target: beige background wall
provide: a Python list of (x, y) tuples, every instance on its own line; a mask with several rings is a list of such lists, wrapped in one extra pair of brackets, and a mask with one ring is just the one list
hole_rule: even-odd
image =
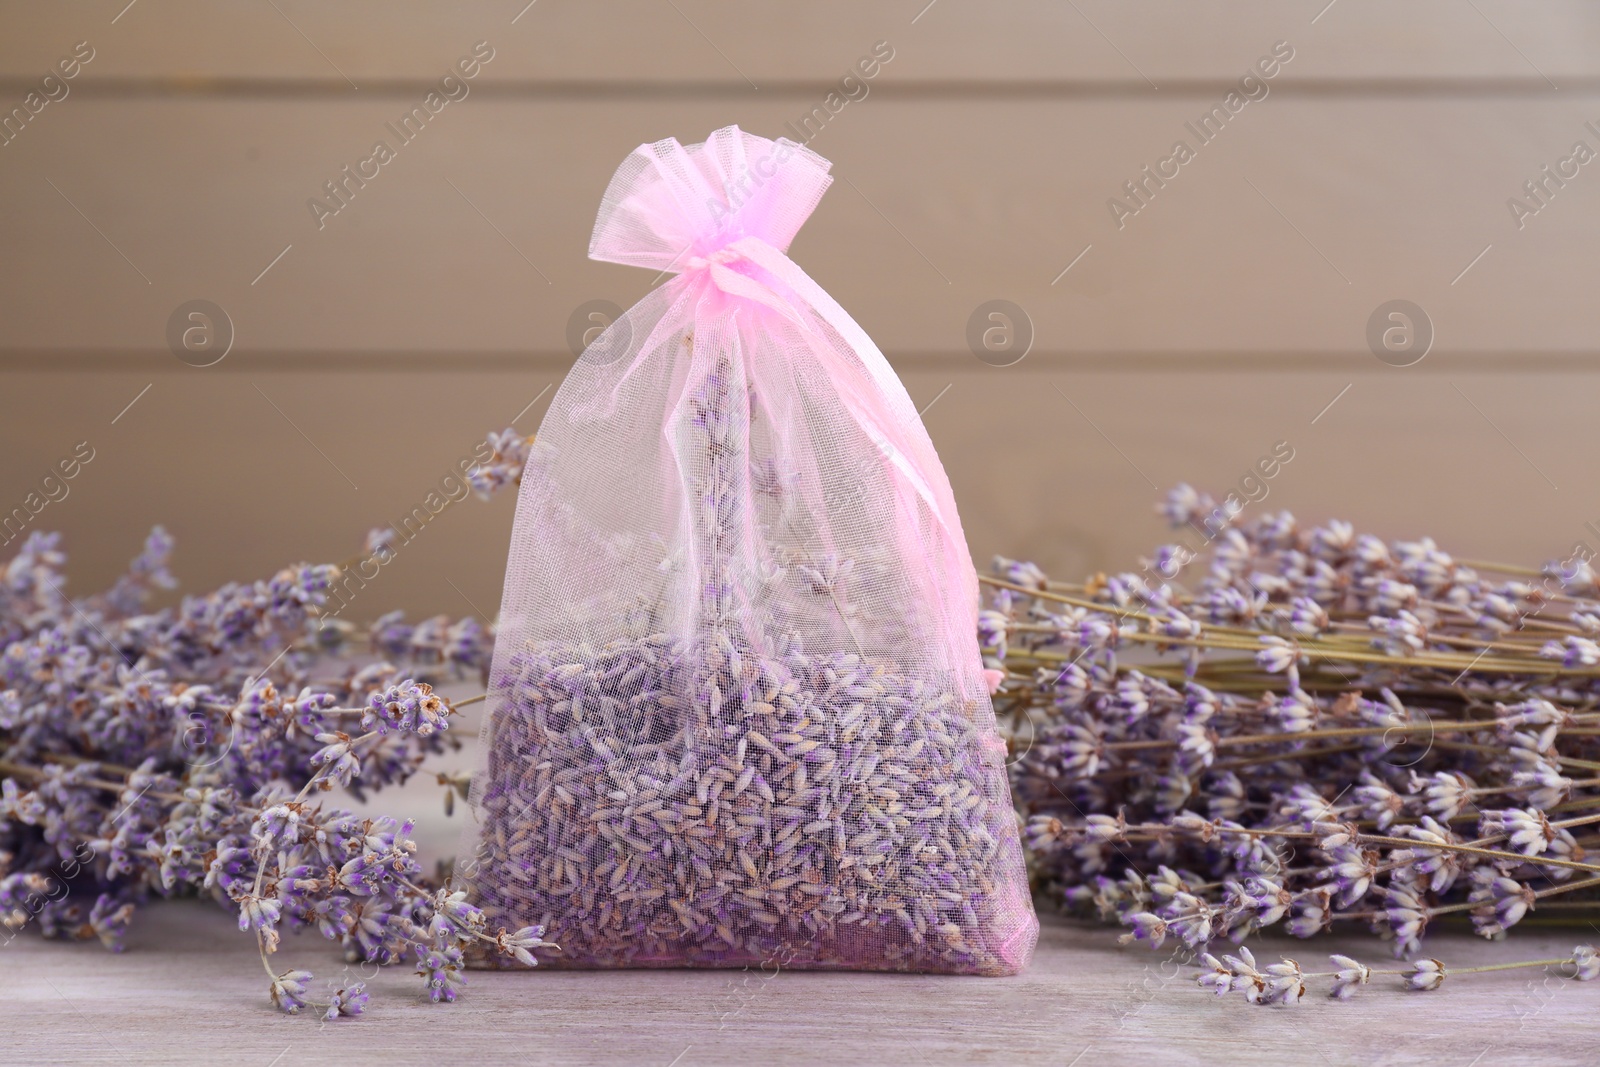
[[(1600, 128), (1600, 12), (1587, 3), (1477, 0), (1259, 2), (743, 3), (697, 1), (432, 3), (0, 3), (0, 112), (15, 107), (80, 40), (95, 57), (0, 153), (0, 512), (18, 505), (51, 465), (88, 439), (96, 457), (35, 522), (66, 533), (77, 592), (108, 582), (154, 521), (174, 530), (186, 589), (263, 574), (288, 561), (345, 558), (368, 529), (408, 512), (489, 427), (533, 429), (568, 364), (567, 317), (588, 299), (632, 303), (651, 284), (648, 272), (586, 261), (588, 231), (610, 172), (637, 143), (671, 135), (690, 142), (729, 122), (771, 137), (802, 117), (881, 39), (895, 57), (812, 141), (839, 177), (791, 252), (875, 336), (922, 405), (959, 497), (975, 555), (1025, 555), (1064, 572), (1130, 566), (1163, 536), (1151, 503), (1179, 479), (1222, 492), (1279, 439), (1296, 449), (1268, 499), (1310, 519), (1341, 515), (1384, 535), (1431, 534), (1463, 555), (1533, 562), (1565, 553), (1600, 508), (1590, 469), (1599, 449), (1595, 249), (1600, 230), (1600, 162), (1585, 166), (1519, 229), (1506, 201)], [(510, 526), (511, 500), (453, 505), (363, 595), (354, 615), (391, 608), (493, 614)], [(495, 52), (470, 87), (320, 230), (306, 205), (481, 40)], [(1279, 75), (1120, 230), (1105, 203), (1206, 113), (1279, 40), (1295, 50)], [(235, 347), (218, 366), (195, 369), (166, 350), (168, 314), (196, 297), (219, 303), (235, 323)], [(1364, 340), (1368, 315), (1395, 297), (1420, 303), (1437, 329), (1432, 352), (1406, 369), (1380, 363)], [(1009, 368), (979, 362), (964, 340), (971, 311), (994, 297), (1020, 304), (1034, 323), (1033, 351)]]

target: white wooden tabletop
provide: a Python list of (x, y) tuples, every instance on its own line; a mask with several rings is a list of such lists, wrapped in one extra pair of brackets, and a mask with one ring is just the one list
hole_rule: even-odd
[[(628, 1064), (681, 1067), (727, 1064), (853, 1063), (1131, 1065), (1248, 1063), (1302, 1065), (1436, 1064), (1440, 1065), (1593, 1064), (1600, 1058), (1600, 988), (1526, 970), (1457, 977), (1436, 993), (1407, 993), (1386, 982), (1343, 1004), (1312, 992), (1297, 1008), (1255, 1007), (1234, 996), (1219, 1001), (1192, 983), (1193, 969), (1164, 966), (1168, 954), (1118, 946), (1114, 931), (1047, 917), (1033, 967), (1013, 979), (743, 971), (477, 973), (455, 1005), (430, 1005), (407, 970), (391, 968), (370, 983), (374, 998), (367, 1016), (331, 1024), (279, 1015), (267, 1002), (264, 976), (249, 940), (218, 907), (192, 901), (158, 903), (141, 917), (126, 954), (110, 955), (94, 944), (51, 943), (26, 935), (0, 950), (0, 1063), (284, 1067), (317, 1064)], [(1562, 954), (1577, 935), (1543, 929), (1498, 946), (1449, 932), (1430, 942), (1441, 959), (1462, 964)], [(307, 934), (288, 940), (279, 958), (334, 980), (354, 979), (331, 946)], [(1256, 945), (1258, 960), (1287, 950), (1307, 965), (1322, 958), (1304, 943), (1278, 940)], [(1354, 950), (1376, 965), (1375, 942), (1347, 937), (1318, 947)]]

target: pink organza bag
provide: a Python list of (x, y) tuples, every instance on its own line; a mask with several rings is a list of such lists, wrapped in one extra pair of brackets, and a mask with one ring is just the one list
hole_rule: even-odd
[(484, 740), (461, 871), (493, 928), (541, 924), (561, 950), (546, 962), (583, 967), (748, 966), (1014, 974), (1027, 963), (1038, 932), (976, 633), (977, 583), (947, 478), (909, 396), (869, 337), (784, 252), (830, 183), (827, 160), (787, 140), (771, 141), (728, 127), (697, 146), (667, 140), (637, 148), (616, 172), (599, 211), (590, 257), (678, 275), (646, 296), (588, 347), (550, 405), (523, 476), (507, 572)]

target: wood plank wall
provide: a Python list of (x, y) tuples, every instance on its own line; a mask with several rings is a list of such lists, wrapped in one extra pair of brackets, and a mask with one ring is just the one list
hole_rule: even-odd
[[(532, 430), (568, 365), (568, 317), (589, 299), (628, 305), (649, 287), (647, 272), (585, 260), (594, 211), (613, 168), (638, 143), (671, 135), (690, 142), (729, 122), (773, 137), (797, 126), (881, 40), (894, 55), (811, 140), (839, 176), (791, 254), (875, 336), (919, 402), (957, 490), (975, 556), (1024, 555), (1065, 573), (1130, 566), (1164, 535), (1151, 503), (1180, 479), (1224, 491), (1279, 440), (1295, 449), (1266, 502), (1315, 520), (1338, 514), (1386, 536), (1431, 534), (1463, 555), (1534, 561), (1565, 554), (1600, 509), (1588, 472), (1600, 442), (1595, 246), (1600, 232), (1600, 169), (1572, 159), (1577, 141), (1600, 153), (1600, 9), (1577, 0), (1005, 2), (737, 3), (707, 0), (392, 2), (98, 0), (50, 5), (0, 2), (0, 120), (20, 106), (0, 151), (0, 509), (8, 513), (81, 440), (96, 456), (34, 522), (66, 533), (75, 591), (108, 582), (154, 521), (175, 531), (186, 588), (264, 573), (289, 560), (345, 558), (367, 530), (410, 511), (488, 427)], [(510, 523), (510, 500), (451, 506), (352, 608), (494, 613)], [(317, 219), (306, 205), (480, 43), (494, 58), (334, 216)], [(234, 349), (214, 367), (189, 367), (167, 351), (168, 316), (194, 298), (218, 303), (234, 323)], [(1014, 366), (989, 366), (967, 349), (968, 318), (991, 298), (1019, 304), (1033, 324), (1032, 351)], [(1421, 363), (1392, 367), (1368, 350), (1368, 317), (1394, 298), (1424, 307), (1436, 337)], [(1285, 56), (1207, 144), (1190, 132), (1275, 47)], [(1183, 139), (1195, 156), (1139, 203), (1123, 190)], [(75, 78), (41, 83), (83, 41)], [(29, 93), (60, 97), (28, 111)]]

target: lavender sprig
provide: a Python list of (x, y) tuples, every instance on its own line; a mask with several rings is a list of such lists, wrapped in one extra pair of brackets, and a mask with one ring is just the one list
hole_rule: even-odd
[(1220, 959), (1206, 952), (1201, 957), (1202, 970), (1197, 983), (1220, 996), (1239, 991), (1252, 1004), (1290, 1006), (1298, 1003), (1307, 994), (1307, 980), (1331, 979), (1327, 995), (1347, 1001), (1375, 975), (1399, 975), (1403, 989), (1428, 992), (1440, 988), (1446, 977), (1527, 968), (1572, 968), (1564, 977), (1585, 982), (1600, 976), (1600, 957), (1591, 945), (1579, 944), (1568, 957), (1519, 961), (1468, 967), (1446, 966), (1436, 958), (1421, 959), (1403, 968), (1373, 968), (1345, 955), (1335, 954), (1328, 957), (1336, 969), (1322, 972), (1304, 972), (1298, 962), (1285, 956), (1276, 964), (1259, 967), (1247, 947), (1239, 949), (1237, 954), (1225, 954)]

